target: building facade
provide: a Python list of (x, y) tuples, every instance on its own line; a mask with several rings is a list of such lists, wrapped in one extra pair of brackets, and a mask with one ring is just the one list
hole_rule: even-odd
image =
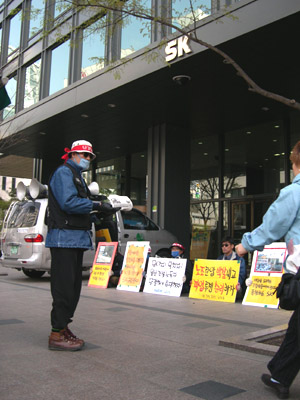
[[(33, 0), (4, 2), (0, 7), (1, 39), (1, 74), (10, 78), (6, 88), (13, 103), (3, 111), (0, 138), (21, 138), (1, 148), (0, 162), (13, 155), (32, 157), (43, 183), (47, 183), (50, 173), (60, 162), (64, 147), (69, 147), (74, 139), (91, 140), (97, 155), (92, 170), (87, 173), (88, 180), (97, 180), (103, 193), (126, 194), (156, 222), (176, 235), (190, 250), (191, 257), (216, 258), (220, 251), (220, 243), (223, 236), (230, 235), (236, 240), (259, 224), (264, 213), (281, 189), (292, 181), (289, 157), (291, 147), (299, 138), (300, 115), (298, 111), (281, 103), (249, 91), (245, 80), (216, 53), (189, 39), (188, 32), (177, 32), (168, 27), (130, 17), (124, 27), (116, 26), (112, 35), (102, 22), (119, 16), (60, 8), (58, 2)], [(211, 0), (202, 0), (194, 11), (197, 36), (231, 56), (259, 86), (295, 100), (300, 99), (300, 82), (297, 63), (297, 35), (300, 18), (300, 5), (298, 0)], [(148, 0), (144, 3), (158, 15), (170, 15), (174, 25), (183, 26), (190, 24), (189, 1)], [(45, 10), (34, 18), (21, 18), (31, 8)]]

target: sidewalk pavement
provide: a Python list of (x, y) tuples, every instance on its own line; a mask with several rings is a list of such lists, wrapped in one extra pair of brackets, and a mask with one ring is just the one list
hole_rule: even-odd
[[(277, 398), (270, 389), (264, 387), (260, 380), (261, 374), (267, 372), (266, 365), (271, 356), (220, 346), (219, 342), (236, 336), (245, 337), (269, 328), (287, 323), (290, 315), (287, 311), (235, 304), (147, 294), (142, 292), (134, 293), (112, 289), (100, 289), (87, 287), (89, 273), (85, 273), (81, 297), (71, 329), (78, 336), (87, 341), (83, 351), (71, 352), (49, 351), (46, 345), (50, 331), (50, 320), (51, 296), (49, 288), (49, 274), (37, 280), (27, 278), (22, 272), (0, 268), (0, 388), (0, 400), (84, 400), (195, 400), (199, 399), (214, 400), (230, 399), (235, 400), (265, 400)], [(300, 399), (300, 377), (297, 377), (291, 389), (290, 399)]]

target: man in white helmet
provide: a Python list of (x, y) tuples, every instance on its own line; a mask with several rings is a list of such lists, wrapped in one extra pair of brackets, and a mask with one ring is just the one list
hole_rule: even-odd
[(110, 204), (93, 201), (89, 199), (89, 191), (81, 173), (89, 169), (90, 163), (95, 157), (91, 143), (84, 140), (78, 140), (73, 143), (71, 149), (65, 148), (66, 154), (61, 158), (65, 160), (63, 165), (59, 166), (50, 177), (49, 184), (48, 219), (47, 217), (48, 232), (45, 246), (50, 248), (51, 256), (51, 292), (53, 299), (51, 315), (52, 330), (49, 339), (49, 349), (71, 351), (80, 350), (84, 345), (84, 341), (76, 337), (67, 326), (71, 323), (80, 296), (82, 281), (82, 266), (83, 252), (88, 249), (92, 249), (91, 226), (90, 211), (97, 210), (104, 212), (112, 209)]

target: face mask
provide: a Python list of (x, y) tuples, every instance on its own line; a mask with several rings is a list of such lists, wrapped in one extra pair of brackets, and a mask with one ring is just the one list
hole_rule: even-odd
[(86, 159), (82, 158), (81, 157), (79, 164), (79, 165), (84, 171), (89, 169), (90, 163), (90, 161)]
[(175, 257), (179, 257), (179, 255), (180, 255), (178, 250), (174, 251), (171, 251), (171, 253), (172, 257), (177, 258)]

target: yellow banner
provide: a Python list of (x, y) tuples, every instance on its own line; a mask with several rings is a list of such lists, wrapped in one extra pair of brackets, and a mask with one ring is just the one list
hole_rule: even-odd
[(123, 267), (118, 286), (120, 287), (124, 286), (135, 287), (139, 286), (141, 283), (143, 271), (144, 270), (143, 265), (145, 261), (144, 246), (140, 246), (130, 245), (127, 252), (126, 258), (123, 263)]
[(218, 260), (196, 259), (194, 266), (193, 275), (189, 297), (215, 301), (230, 302), (235, 302), (236, 294), (237, 293), (236, 288), (238, 281), (240, 267), (238, 260)]
[(273, 306), (277, 306), (279, 301), (274, 292), (278, 285), (281, 280), (281, 276), (254, 276), (256, 275), (252, 276), (251, 275), (252, 283), (247, 289), (247, 291), (242, 304), (253, 303), (257, 303), (262, 304), (266, 306), (270, 305)]

